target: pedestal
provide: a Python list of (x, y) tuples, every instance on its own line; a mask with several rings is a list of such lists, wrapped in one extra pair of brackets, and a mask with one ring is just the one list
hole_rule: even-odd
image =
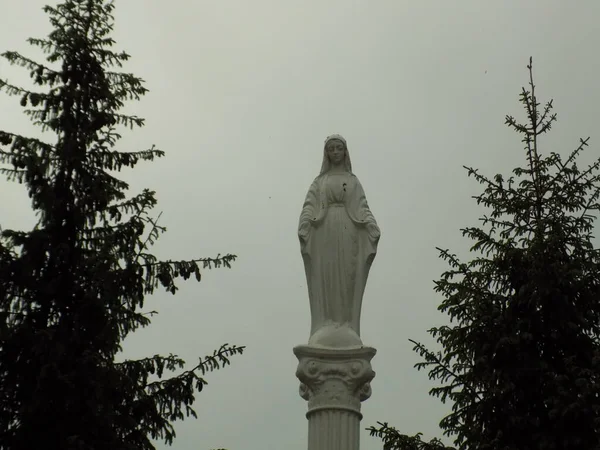
[(293, 349), (299, 361), (296, 375), (300, 381), (300, 396), (309, 402), (306, 416), (309, 422), (308, 450), (359, 450), (360, 422), (362, 418), (361, 410), (361, 402), (369, 398), (371, 394), (370, 382), (375, 375), (370, 362), (376, 352), (375, 348), (361, 346), (356, 348), (326, 348), (310, 346), (298, 346)]

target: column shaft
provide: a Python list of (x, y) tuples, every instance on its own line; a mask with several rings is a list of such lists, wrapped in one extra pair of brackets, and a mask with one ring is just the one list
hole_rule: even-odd
[(356, 413), (339, 409), (322, 409), (309, 414), (308, 450), (359, 450), (360, 428), (360, 416)]

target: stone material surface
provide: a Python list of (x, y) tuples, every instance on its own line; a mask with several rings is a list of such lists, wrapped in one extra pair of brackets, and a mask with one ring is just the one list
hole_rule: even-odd
[(360, 442), (360, 418), (356, 415), (346, 411), (337, 411), (321, 410), (314, 413), (309, 422), (309, 439), (308, 450), (359, 450)]
[(300, 382), (300, 396), (309, 402), (307, 416), (309, 423), (308, 450), (359, 450), (361, 403), (372, 395), (370, 383), (376, 374), (370, 365), (377, 350), (363, 346), (360, 336), (360, 319), (363, 295), (371, 265), (375, 257), (381, 233), (367, 202), (362, 185), (353, 173), (346, 141), (341, 135), (332, 135), (325, 140), (321, 172), (310, 186), (300, 216), (298, 233), (307, 282), (311, 316), (311, 330), (308, 345), (293, 348), (299, 362), (296, 374)]
[(308, 401), (309, 439), (309, 450), (358, 450), (359, 446), (360, 422), (362, 415), (360, 411), (362, 402), (371, 396), (370, 382), (376, 376), (371, 366), (371, 360), (377, 351), (373, 348), (365, 347), (353, 349), (327, 349), (308, 346), (299, 346), (293, 349), (299, 361), (296, 374), (300, 382), (300, 396)]
[(305, 269), (311, 310), (311, 328), (309, 344), (318, 347), (334, 347), (343, 348), (360, 347), (360, 318), (363, 296), (370, 268), (376, 254), (381, 233), (367, 202), (362, 185), (353, 173), (346, 141), (339, 134), (328, 137), (325, 143), (321, 173), (310, 186), (300, 216), (298, 233)]
[(322, 349), (309, 346), (298, 346), (293, 350), (299, 360), (296, 375), (301, 382), (300, 387), (300, 396), (308, 401), (308, 418), (314, 410), (327, 409), (341, 409), (356, 413), (360, 416), (360, 403), (370, 397), (371, 393), (370, 382), (375, 375), (370, 362), (376, 352), (375, 348), (366, 347), (345, 350), (335, 349)]

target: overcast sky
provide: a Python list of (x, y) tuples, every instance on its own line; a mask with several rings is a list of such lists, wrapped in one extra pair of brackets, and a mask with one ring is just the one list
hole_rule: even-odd
[[(338, 132), (347, 138), (353, 164), (383, 234), (363, 299), (362, 342), (375, 348), (373, 395), (363, 406), (363, 428), (386, 420), (407, 433), (424, 432), (426, 439), (440, 435), (438, 423), (447, 409), (429, 396), (427, 375), (412, 368), (417, 359), (408, 338), (431, 342), (425, 330), (446, 320), (435, 310), (442, 299), (431, 288), (446, 266), (437, 258), (436, 245), (465, 255), (470, 243), (461, 238), (459, 228), (476, 224), (481, 211), (470, 198), (480, 187), (465, 175), (462, 164), (481, 168), (486, 174), (506, 173), (524, 160), (520, 138), (503, 125), (505, 114), (523, 115), (517, 96), (527, 80), (526, 64), (532, 55), (540, 100), (553, 98), (559, 120), (544, 144), (545, 151), (567, 152), (575, 147), (580, 137), (592, 136), (589, 154), (598, 153), (600, 41), (599, 0), (459, 0), (221, 0), (205, 1), (117, 0), (115, 37), (119, 47), (133, 56), (126, 69), (145, 79), (151, 93), (127, 110), (146, 118), (146, 128), (124, 135), (121, 150), (141, 150), (156, 144), (168, 157), (123, 174), (135, 193), (145, 187), (157, 190), (163, 225), (169, 229), (154, 249), (158, 256), (183, 259), (232, 252), (240, 257), (231, 270), (206, 272), (202, 283), (185, 283), (177, 296), (159, 293), (146, 306), (159, 312), (151, 327), (136, 333), (126, 343), (126, 357), (173, 352), (194, 363), (196, 356), (205, 355), (225, 342), (248, 346), (246, 354), (234, 358), (230, 367), (207, 376), (209, 383), (195, 405), (200, 419), (177, 423), (176, 450), (195, 450), (225, 447), (230, 450), (305, 449), (307, 440), (306, 402), (299, 397), (293, 346), (307, 343), (310, 323), (305, 278), (296, 235), (298, 217), (308, 187), (320, 169), (324, 137)], [(48, 0), (1, 0), (0, 49), (39, 55), (24, 42), (27, 37), (44, 37), (50, 29), (41, 8)], [(30, 227), (34, 220), (23, 187), (0, 182), (0, 223), (5, 227)], [(0, 97), (0, 129), (32, 134), (32, 127), (19, 111), (17, 98)], [(0, 77), (27, 84), (27, 70), (9, 68), (0, 61)], [(362, 450), (381, 449), (380, 441), (362, 433)]]

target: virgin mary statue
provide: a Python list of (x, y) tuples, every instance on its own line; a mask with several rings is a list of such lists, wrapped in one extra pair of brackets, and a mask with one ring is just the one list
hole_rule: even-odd
[(368, 205), (362, 185), (353, 173), (346, 141), (341, 135), (331, 135), (325, 141), (322, 167), (320, 173), (310, 186), (300, 216), (298, 232), (307, 281), (311, 315), (311, 334), (309, 345), (329, 347), (351, 347), (363, 345), (360, 339), (360, 319), (362, 300), (370, 268), (376, 254), (380, 231)]

